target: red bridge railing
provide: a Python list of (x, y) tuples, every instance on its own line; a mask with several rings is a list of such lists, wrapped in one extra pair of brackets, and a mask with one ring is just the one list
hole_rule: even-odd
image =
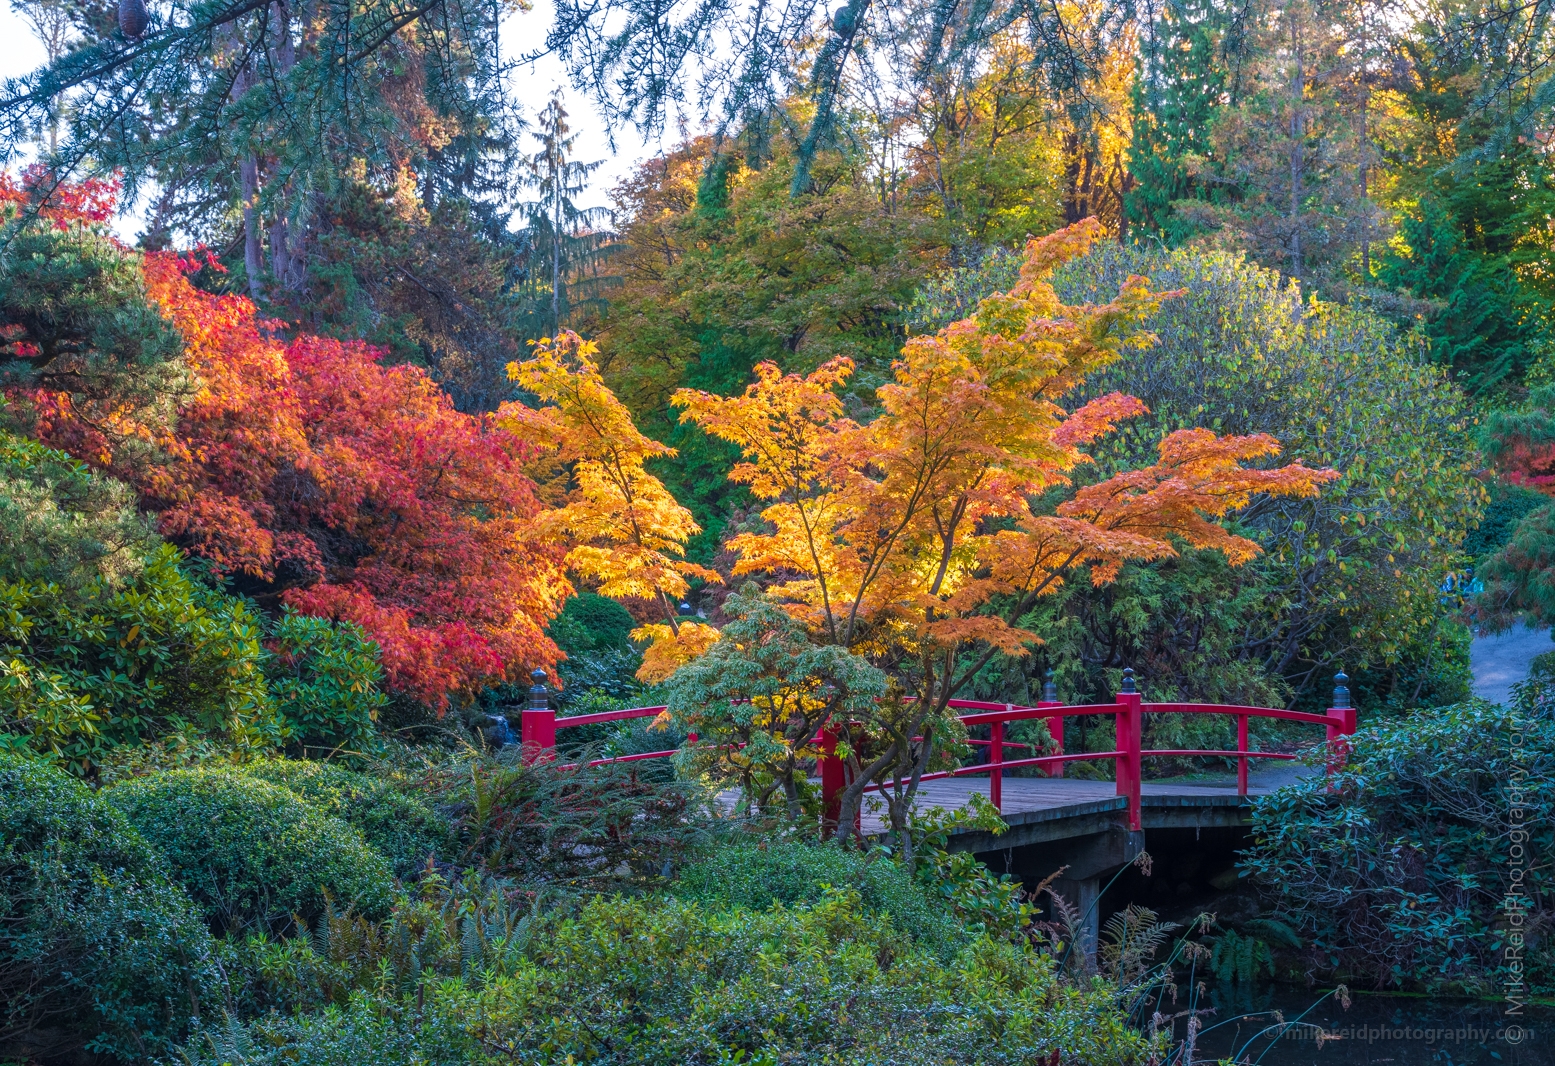
[[(1132, 670), (1124, 670), (1124, 685), (1111, 704), (1067, 705), (1049, 697), (1033, 706), (953, 699), (949, 703), (967, 727), (989, 726), (989, 738), (970, 740), (971, 745), (986, 748), (988, 761), (922, 775), (921, 781), (988, 774), (990, 803), (1002, 810), (1003, 775), (1009, 770), (1036, 766), (1059, 778), (1066, 762), (1112, 760), (1117, 795), (1127, 797), (1129, 829), (1141, 829), (1142, 764), (1146, 758), (1187, 757), (1217, 757), (1237, 760), (1238, 795), (1247, 796), (1250, 759), (1295, 760), (1295, 754), (1251, 750), (1248, 723), (1255, 717), (1313, 724), (1325, 728), (1330, 771), (1344, 754), (1341, 739), (1356, 732), (1356, 717), (1343, 673), (1337, 674), (1332, 706), (1322, 714), (1274, 708), (1192, 703), (1144, 703), (1136, 689)], [(536, 670), (529, 706), (522, 713), (521, 739), (528, 759), (554, 758), (557, 730), (585, 725), (655, 717), (667, 708), (659, 705), (558, 718), (548, 706), (543, 672)], [(1238, 749), (1145, 749), (1142, 745), (1142, 718), (1146, 714), (1209, 714), (1231, 716), (1237, 720)], [(1062, 719), (1077, 716), (1111, 716), (1116, 726), (1114, 751), (1064, 753)], [(815, 739), (823, 751), (818, 761), (825, 809), (834, 822), (842, 792), (848, 785), (846, 764), (834, 754), (837, 731), (829, 726)], [(1058, 750), (1051, 754), (1006, 760), (1006, 749), (1029, 749), (1028, 745), (1005, 740), (1006, 727), (1012, 722), (1045, 719)], [(589, 766), (670, 757), (680, 749), (591, 760)], [(1051, 682), (1044, 695), (1053, 696)]]

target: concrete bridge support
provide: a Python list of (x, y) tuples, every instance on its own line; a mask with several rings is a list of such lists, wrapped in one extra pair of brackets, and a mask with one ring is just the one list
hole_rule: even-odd
[(1068, 904), (1079, 912), (1081, 933), (1077, 947), (1083, 950), (1088, 958), (1094, 961), (1098, 944), (1101, 913), (1101, 894), (1106, 884), (1122, 867), (1134, 861), (1145, 848), (1145, 831), (1131, 831), (1116, 823), (1104, 832), (1071, 840), (1062, 864), (1065, 868), (1064, 875), (1051, 886)]

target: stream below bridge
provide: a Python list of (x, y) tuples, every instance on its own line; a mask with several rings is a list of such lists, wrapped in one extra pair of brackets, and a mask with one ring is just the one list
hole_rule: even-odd
[[(1379, 994), (1353, 993), (1347, 1010), (1332, 996), (1275, 986), (1259, 988), (1212, 983), (1200, 1003), (1216, 1010), (1204, 1020), (1194, 1061), (1211, 1062), (1236, 1055), (1239, 1062), (1271, 1066), (1533, 1066), (1555, 1065), (1555, 1008), (1527, 1005), (1516, 1015), (1507, 1015), (1507, 1003)], [(1277, 1024), (1273, 1011), (1289, 1022), (1302, 1019), (1279, 1036), (1259, 1031)], [(1176, 1020), (1176, 1039), (1186, 1036), (1186, 1019)], [(1161, 1012), (1185, 1009), (1165, 1004)]]

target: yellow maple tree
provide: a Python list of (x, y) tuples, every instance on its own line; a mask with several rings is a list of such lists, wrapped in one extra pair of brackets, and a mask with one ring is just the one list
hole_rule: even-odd
[(639, 677), (650, 682), (669, 675), (678, 665), (704, 652), (716, 639), (718, 631), (707, 625), (677, 618), (674, 607), (689, 590), (687, 578), (719, 581), (717, 573), (684, 559), (686, 541), (701, 530), (691, 514), (644, 465), (651, 458), (674, 458), (675, 450), (644, 435), (635, 426), (627, 409), (604, 383), (594, 359), (596, 346), (570, 331), (538, 342), (529, 360), (508, 366), (509, 377), (545, 404), (535, 409), (520, 403), (506, 403), (497, 414), (498, 423), (567, 466), (571, 480), (565, 503), (538, 516), (540, 532), (568, 546), (564, 565), (607, 597), (658, 600), (666, 620), (635, 628), (632, 639), (648, 643)]

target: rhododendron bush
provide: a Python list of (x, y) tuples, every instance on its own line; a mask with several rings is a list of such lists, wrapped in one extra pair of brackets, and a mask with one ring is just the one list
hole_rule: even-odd
[[(287, 342), (282, 323), (264, 321), (247, 297), (204, 293), (187, 276), (207, 263), (200, 257), (153, 253), (138, 257), (146, 297), (182, 338), (182, 365), (193, 384), (166, 417), (95, 398), (87, 410), (72, 379), (31, 378), (8, 381), (8, 394), (29, 414), (28, 432), (133, 485), (165, 534), (262, 602), (278, 600), (306, 614), (354, 622), (380, 645), (388, 686), (442, 709), (450, 697), (555, 662), (559, 654), (542, 629), (570, 591), (560, 566), (563, 552), (539, 536), (534, 523), (542, 508), (523, 466), (537, 451), (486, 417), (461, 413), (420, 367), (383, 365), (379, 349), (301, 333)], [(44, 224), (110, 241), (93, 227), (95, 204), (112, 191), (99, 189), (50, 204)], [(26, 189), (10, 183), (3, 192), (12, 204), (25, 201)]]

